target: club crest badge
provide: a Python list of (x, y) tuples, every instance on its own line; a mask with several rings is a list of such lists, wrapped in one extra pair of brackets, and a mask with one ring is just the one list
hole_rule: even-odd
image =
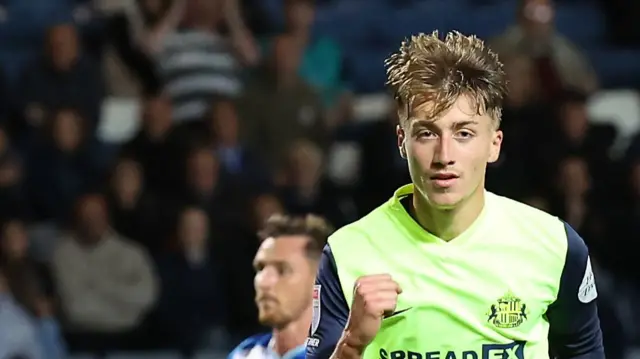
[(488, 318), (488, 322), (490, 322), (498, 328), (514, 328), (520, 326), (527, 318), (528, 312), (527, 305), (522, 300), (509, 292), (507, 294), (497, 300), (495, 304), (491, 305), (489, 312), (487, 314)]

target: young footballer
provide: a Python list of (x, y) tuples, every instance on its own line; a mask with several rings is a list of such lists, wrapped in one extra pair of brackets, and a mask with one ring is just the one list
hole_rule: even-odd
[(503, 134), (499, 129), (502, 103), (506, 95), (505, 75), (498, 59), (478, 38), (453, 32), (442, 38), (436, 33), (410, 37), (387, 61), (388, 84), (394, 92), (399, 120), (396, 132), (399, 153), (407, 162), (413, 183), (398, 189), (388, 201), (358, 221), (344, 227), (331, 236), (323, 252), (316, 283), (319, 295), (306, 348), (307, 359), (430, 359), (549, 358), (550, 351), (555, 358), (603, 359), (604, 355), (596, 304), (597, 291), (586, 245), (577, 233), (562, 220), (516, 201), (488, 192), (484, 189), (486, 166), (499, 158)]

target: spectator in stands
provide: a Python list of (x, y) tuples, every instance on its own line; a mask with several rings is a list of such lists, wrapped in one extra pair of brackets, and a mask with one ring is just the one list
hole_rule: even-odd
[(25, 216), (27, 213), (28, 206), (25, 206), (24, 189), (21, 183), (23, 176), (23, 167), (20, 159), (17, 153), (12, 146), (11, 141), (6, 131), (5, 127), (0, 126), (0, 221), (15, 216)]
[(27, 312), (14, 300), (1, 267), (0, 267), (0, 358), (15, 359), (45, 359), (38, 339), (36, 327)]
[(271, 169), (282, 170), (286, 163), (288, 152), (294, 142), (301, 138), (307, 138), (324, 147), (328, 136), (323, 107), (321, 99), (315, 90), (298, 75), (302, 48), (292, 35), (280, 35), (274, 41), (271, 55), (262, 70), (249, 86), (239, 105), (242, 123), (246, 125), (247, 144), (268, 156), (265, 160)]
[(358, 139), (361, 152), (358, 183), (355, 189), (356, 193), (359, 213), (367, 213), (374, 209), (389, 198), (398, 187), (410, 181), (406, 163), (399, 154), (396, 133), (396, 127), (398, 123), (398, 114), (392, 109), (383, 119), (364, 125), (362, 134)]
[(328, 219), (333, 225), (340, 226), (357, 220), (355, 203), (349, 196), (341, 194), (324, 176), (324, 157), (320, 148), (308, 141), (301, 140), (295, 143), (290, 150), (288, 167), (286, 175), (286, 184), (280, 188), (280, 196), (288, 213), (296, 215), (303, 215), (309, 213), (315, 213)]
[(156, 1), (140, 0), (128, 2), (120, 2), (117, 7), (115, 1), (103, 0), (100, 5), (101, 9), (108, 17), (108, 23), (107, 30), (111, 46), (107, 50), (104, 55), (107, 84), (110, 94), (117, 96), (130, 96), (159, 89), (160, 84), (159, 78), (152, 59), (160, 50), (166, 36), (176, 30), (183, 16), (186, 0), (164, 0)]
[(33, 318), (44, 357), (48, 359), (64, 359), (66, 355), (66, 345), (62, 337), (59, 324), (54, 315), (53, 305), (54, 301), (53, 294), (53, 286), (48, 268), (32, 259), (28, 252), (31, 242), (24, 223), (18, 219), (12, 219), (5, 222), (3, 226), (0, 241), (0, 265), (3, 269), (7, 283), (13, 295), (15, 301)]
[(551, 150), (558, 156), (578, 154), (586, 159), (590, 168), (598, 168), (597, 172), (593, 174), (602, 185), (615, 185), (619, 183), (612, 183), (608, 172), (613, 170), (609, 153), (617, 135), (615, 126), (608, 124), (596, 124), (590, 123), (589, 114), (587, 108), (588, 97), (578, 92), (572, 91), (565, 91), (559, 98), (556, 116), (560, 126), (560, 131), (553, 131), (559, 135), (553, 146), (544, 152), (547, 156)]
[(519, 54), (502, 58), (505, 67), (505, 71), (508, 79), (509, 93), (505, 101), (502, 113), (501, 127), (507, 135), (503, 141), (500, 158), (497, 162), (489, 165), (487, 172), (487, 188), (492, 191), (498, 191), (502, 195), (507, 195), (519, 198), (524, 193), (529, 193), (538, 189), (541, 178), (547, 175), (529, 177), (524, 167), (531, 165), (538, 153), (538, 147), (543, 147), (549, 144), (539, 142), (539, 133), (555, 133), (556, 127), (554, 120), (553, 111), (541, 94), (539, 79), (536, 73), (534, 60), (525, 55)]
[(581, 230), (580, 232), (584, 237), (586, 235), (584, 230), (589, 220), (590, 202), (589, 193), (592, 188), (588, 165), (584, 159), (579, 157), (568, 157), (561, 162), (559, 166), (561, 202), (556, 203), (555, 213), (560, 213), (562, 218), (574, 228)]
[[(201, 120), (208, 109), (210, 99), (217, 95), (234, 97), (242, 93), (241, 65), (255, 65), (258, 60), (258, 51), (251, 35), (246, 28), (239, 13), (238, 0), (185, 0), (187, 3), (182, 28), (166, 37), (157, 58), (160, 74), (174, 103), (173, 120), (183, 123)], [(225, 24), (229, 32), (228, 38), (224, 36), (217, 30)]]
[(508, 29), (502, 34), (491, 41), (491, 47), (503, 57), (514, 55), (526, 55), (534, 59), (537, 74), (541, 81), (543, 95), (550, 100), (564, 88), (575, 88), (586, 93), (593, 92), (597, 87), (597, 79), (588, 59), (581, 52), (577, 47), (566, 38), (556, 32), (553, 26), (554, 16), (553, 0), (520, 0), (517, 16), (518, 23)]
[(191, 152), (187, 161), (187, 171), (186, 175), (187, 185), (187, 192), (184, 198), (187, 204), (195, 204), (204, 209), (209, 215), (211, 219), (216, 225), (229, 222), (238, 223), (242, 223), (246, 222), (247, 206), (246, 208), (247, 201), (242, 191), (245, 188), (239, 187), (240, 184), (229, 181), (225, 181), (220, 171), (220, 162), (214, 151), (211, 147), (198, 147)]
[(285, 213), (284, 207), (280, 200), (276, 195), (270, 193), (267, 193), (256, 196), (253, 202), (253, 209), (254, 219), (253, 226), (256, 232), (263, 226), (269, 218), (275, 215), (281, 215)]
[(170, 228), (167, 224), (166, 217), (162, 215), (165, 207), (156, 196), (145, 188), (143, 171), (139, 163), (130, 158), (121, 157), (118, 161), (112, 174), (109, 189), (106, 196), (113, 229), (125, 237), (131, 239), (145, 247), (152, 255), (156, 255), (165, 249), (167, 238), (166, 234)]
[(605, 234), (609, 232), (610, 221), (605, 215), (606, 211), (603, 207), (603, 200), (609, 200), (608, 198), (602, 199), (594, 185), (587, 160), (578, 156), (567, 156), (560, 162), (557, 172), (559, 176), (558, 190), (551, 202), (552, 212), (564, 220), (579, 232), (591, 249), (594, 257), (604, 265), (608, 265), (613, 248), (609, 243), (601, 240)]
[(616, 248), (616, 255), (615, 260), (608, 264), (607, 268), (617, 276), (640, 284), (640, 273), (636, 270), (637, 266), (637, 237), (635, 234), (640, 233), (640, 161), (636, 158), (626, 169), (623, 197), (621, 203), (606, 209), (615, 216), (614, 225), (612, 225), (612, 232), (607, 234), (607, 241), (609, 245)]
[(30, 129), (38, 128), (52, 115), (56, 108), (63, 106), (76, 108), (86, 117), (88, 133), (92, 134), (98, 124), (103, 93), (103, 86), (99, 70), (89, 57), (83, 56), (79, 43), (78, 34), (73, 24), (61, 24), (52, 27), (47, 31), (46, 48), (46, 55), (41, 60), (26, 68), (19, 84), (18, 95), (16, 106), (27, 136), (31, 133)]
[(204, 211), (195, 207), (188, 207), (181, 212), (178, 226), (177, 237), (179, 244), (179, 248), (176, 252), (169, 254), (160, 260), (158, 265), (162, 288), (158, 309), (159, 317), (162, 327), (169, 332), (169, 339), (174, 346), (189, 354), (206, 346), (209, 333), (224, 326), (227, 309), (225, 299), (227, 295), (221, 275), (221, 264), (218, 259), (220, 255), (216, 253), (212, 254), (209, 249), (210, 231), (208, 214)]
[(302, 52), (299, 73), (303, 80), (317, 89), (327, 107), (331, 108), (338, 103), (338, 99), (345, 91), (343, 80), (343, 61), (340, 46), (331, 38), (322, 34), (312, 36), (311, 32), (315, 17), (315, 0), (284, 0), (285, 28), (286, 33), (292, 35)]
[(67, 359), (68, 355), (66, 343), (62, 334), (61, 327), (59, 322), (55, 315), (55, 309), (54, 302), (47, 298), (41, 297), (35, 300), (36, 306), (35, 319), (38, 331), (38, 337), (45, 359)]
[(214, 101), (211, 109), (208, 114), (207, 122), (204, 130), (199, 133), (204, 136), (203, 142), (212, 145), (215, 149), (221, 164), (221, 170), (229, 177), (247, 184), (252, 187), (259, 187), (264, 188), (270, 181), (262, 160), (255, 151), (244, 144), (241, 139), (242, 125), (239, 120), (235, 101), (232, 99), (224, 98)]
[(29, 189), (29, 200), (35, 220), (40, 221), (58, 220), (65, 221), (76, 197), (93, 188), (101, 180), (106, 165), (101, 153), (100, 146), (96, 139), (87, 135), (86, 127), (87, 123), (77, 110), (70, 108), (51, 111), (52, 118), (47, 121), (47, 126), (43, 129), (41, 137), (37, 138), (27, 157), (27, 173), (26, 184)]
[(101, 195), (90, 194), (80, 198), (76, 203), (77, 215), (74, 230), (67, 236), (60, 239), (55, 250), (52, 266), (55, 281), (65, 321), (67, 325), (69, 345), (72, 350), (95, 351), (126, 348), (128, 338), (142, 322), (146, 314), (155, 303), (158, 289), (152, 263), (143, 248), (118, 234), (110, 228), (105, 201)]
[(175, 170), (183, 166), (181, 157), (184, 156), (181, 140), (182, 136), (174, 128), (171, 115), (172, 109), (170, 100), (165, 94), (154, 94), (146, 97), (143, 102), (141, 119), (142, 126), (134, 138), (123, 146), (123, 153), (136, 159), (142, 165), (142, 170), (145, 175), (145, 184), (149, 190), (161, 193), (175, 191), (182, 182), (181, 175)]
[(32, 313), (37, 313), (37, 304), (40, 300), (50, 296), (53, 293), (51, 279), (46, 268), (30, 258), (28, 252), (30, 244), (29, 237), (24, 223), (18, 219), (12, 219), (5, 222), (2, 227), (0, 242), (0, 264), (2, 264), (5, 276), (9, 284), (12, 289), (13, 295), (17, 302)]

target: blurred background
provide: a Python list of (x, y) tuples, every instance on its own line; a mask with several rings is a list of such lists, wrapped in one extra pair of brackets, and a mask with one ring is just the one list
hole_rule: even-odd
[(183, 355), (222, 359), (242, 338), (260, 331), (254, 305), (252, 260), (259, 243), (255, 232), (271, 213), (318, 213), (338, 227), (353, 221), (385, 201), (398, 186), (409, 181), (404, 161), (399, 157), (394, 132), (396, 119), (385, 91), (383, 60), (411, 33), (456, 30), (481, 36), (500, 54), (510, 80), (510, 96), (505, 104), (502, 127), (506, 132), (502, 158), (489, 169), (487, 188), (554, 213), (569, 222), (589, 243), (599, 276), (600, 312), (609, 359), (640, 357), (633, 348), (640, 345), (640, 273), (636, 246), (640, 232), (640, 78), (640, 2), (631, 0), (329, 0), (0, 0), (0, 265), (0, 358), (5, 343), (19, 335), (29, 336), (40, 353), (22, 359), (98, 358), (128, 359), (177, 359)]

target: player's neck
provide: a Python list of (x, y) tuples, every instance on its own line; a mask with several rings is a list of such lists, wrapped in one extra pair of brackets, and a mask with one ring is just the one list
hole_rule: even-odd
[(417, 192), (414, 193), (413, 198), (414, 215), (418, 223), (425, 229), (432, 234), (443, 240), (448, 241), (456, 238), (468, 229), (475, 221), (478, 218), (484, 207), (484, 191), (481, 187), (478, 191), (454, 208), (445, 210), (435, 208), (429, 204), (427, 200)]
[(301, 345), (305, 343), (311, 323), (312, 309), (310, 305), (301, 316), (296, 320), (289, 323), (283, 328), (273, 330), (273, 344), (274, 342), (273, 350), (281, 356)]

